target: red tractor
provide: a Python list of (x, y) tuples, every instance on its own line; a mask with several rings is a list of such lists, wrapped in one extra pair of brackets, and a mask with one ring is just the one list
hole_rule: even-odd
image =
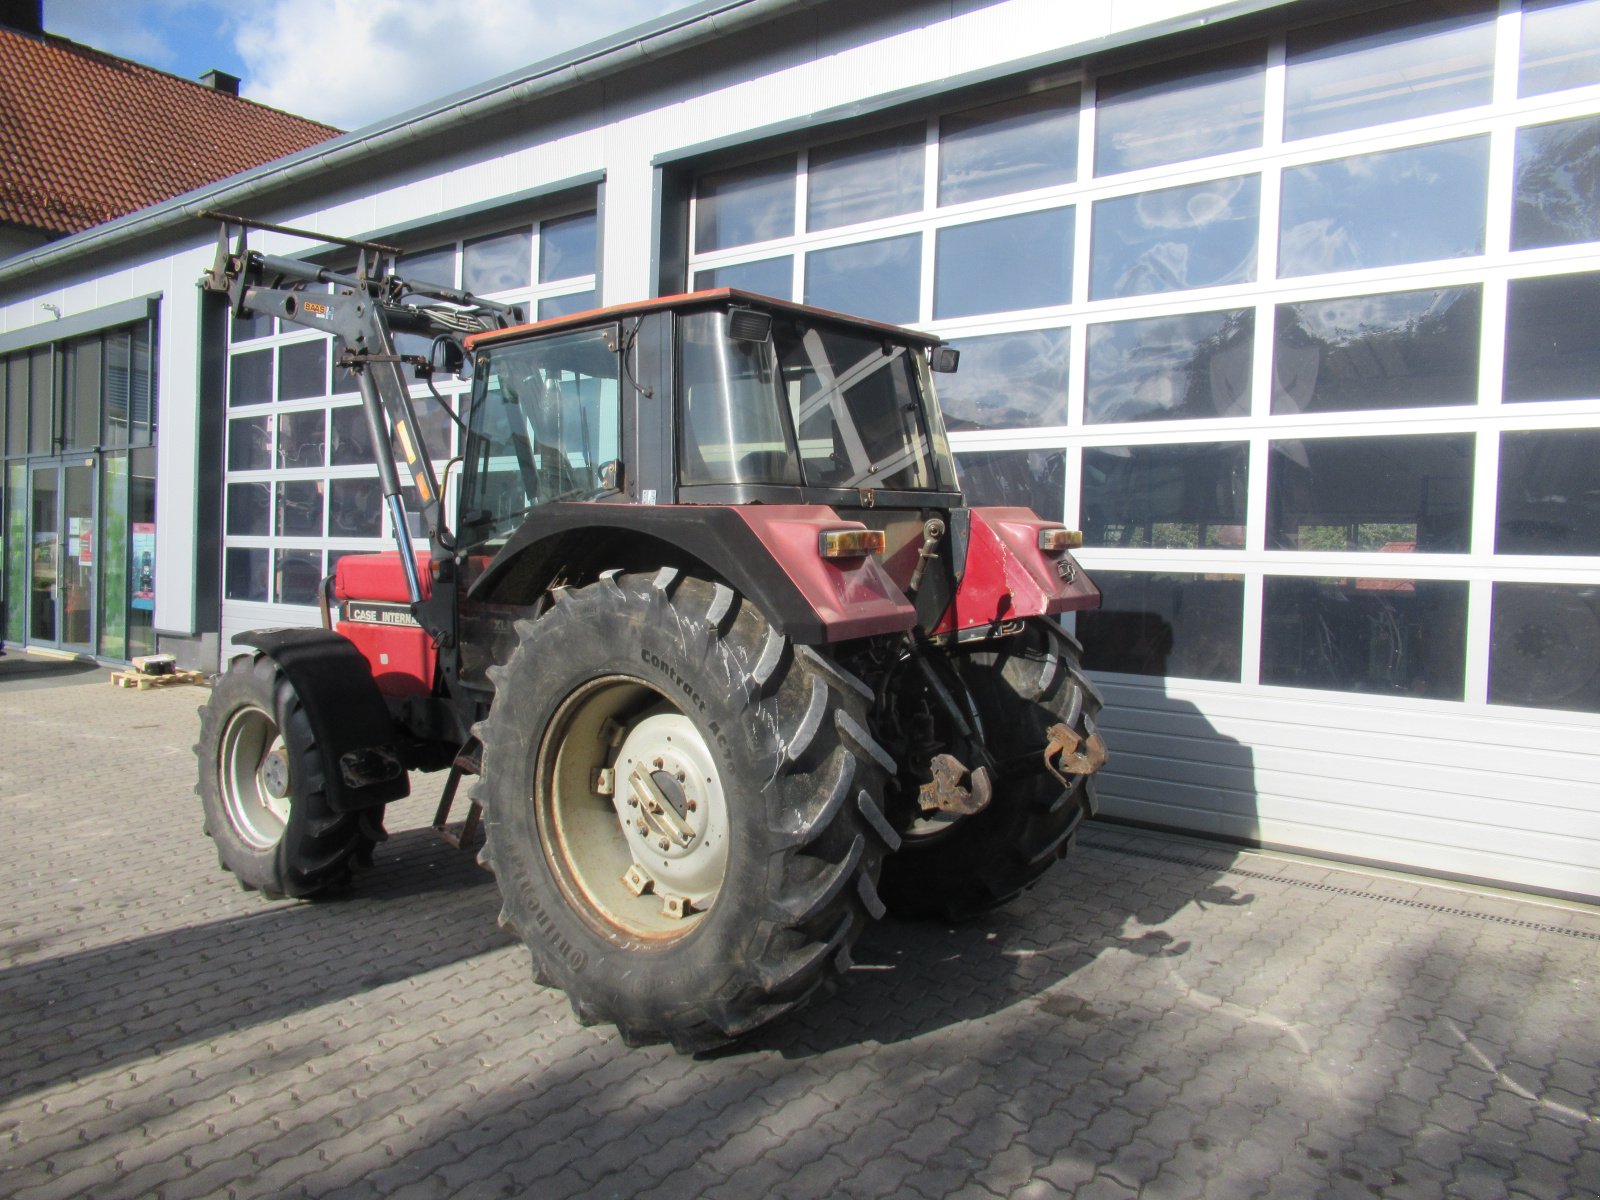
[[(398, 551), (342, 558), (324, 589), (327, 628), (251, 632), (203, 712), (198, 789), (222, 863), (245, 885), (275, 896), (313, 897), (345, 885), (383, 837), (383, 806), (407, 794), (409, 770), (449, 771), (439, 822), (466, 774), (509, 922), (531, 948), (535, 979), (564, 989), (581, 1021), (614, 1023), (630, 1042), (668, 1040), (686, 1050), (722, 1043), (788, 1012), (847, 970), (852, 942), (882, 913), (965, 917), (1006, 901), (1041, 877), (1094, 808), (1092, 776), (1106, 757), (1093, 720), (1101, 704), (1057, 615), (1098, 604), (1099, 593), (1071, 556), (1079, 536), (1019, 508), (965, 507), (933, 389), (932, 372), (955, 369), (956, 352), (925, 334), (722, 288), (525, 324), (517, 309), (377, 270), (384, 247), (353, 243), (361, 266), (344, 274), (226, 243), (226, 226), (204, 288), (227, 294), (235, 315), (261, 314), (328, 332), (358, 379)], [(405, 381), (407, 368), (471, 372), (457, 501), (450, 521)], [(401, 496), (411, 486), (428, 549), (414, 550)], [(423, 334), (431, 354), (397, 355), (394, 333)]]

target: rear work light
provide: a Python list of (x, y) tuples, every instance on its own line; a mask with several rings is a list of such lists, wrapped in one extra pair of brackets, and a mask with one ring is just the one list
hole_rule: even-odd
[(823, 531), (819, 537), (819, 552), (822, 557), (832, 559), (869, 556), (883, 553), (886, 547), (886, 537), (883, 531), (865, 529)]
[(1038, 535), (1038, 546), (1041, 551), (1050, 552), (1058, 552), (1080, 548), (1083, 544), (1083, 535), (1081, 531), (1054, 528), (1041, 530)]

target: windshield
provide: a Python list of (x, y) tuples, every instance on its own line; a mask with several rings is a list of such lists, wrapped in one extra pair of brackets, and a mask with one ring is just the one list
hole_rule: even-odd
[(869, 332), (777, 313), (770, 341), (736, 341), (728, 336), (728, 312), (692, 313), (681, 321), (684, 414), (680, 474), (682, 483), (804, 484), (814, 487), (957, 491), (951, 458), (921, 348)]

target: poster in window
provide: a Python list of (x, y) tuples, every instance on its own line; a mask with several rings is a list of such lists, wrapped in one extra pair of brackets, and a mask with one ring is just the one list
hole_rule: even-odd
[(133, 584), (130, 607), (136, 610), (153, 611), (154, 599), (155, 524), (151, 522), (137, 522), (132, 525), (130, 544), (130, 554), (133, 571)]

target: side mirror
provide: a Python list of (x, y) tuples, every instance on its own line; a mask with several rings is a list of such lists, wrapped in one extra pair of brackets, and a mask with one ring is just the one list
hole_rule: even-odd
[(941, 345), (933, 349), (930, 356), (930, 366), (932, 371), (939, 373), (955, 373), (958, 369), (960, 357), (960, 351), (948, 345)]

